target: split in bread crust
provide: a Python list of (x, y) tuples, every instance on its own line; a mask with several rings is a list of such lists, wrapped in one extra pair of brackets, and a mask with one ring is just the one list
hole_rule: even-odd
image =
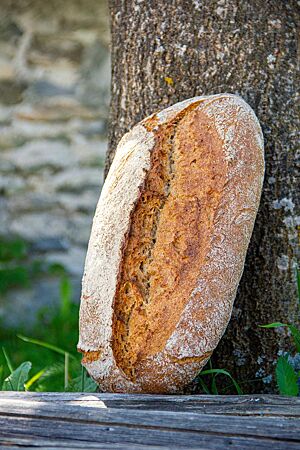
[(197, 282), (199, 268), (205, 259), (215, 213), (222, 190), (226, 181), (226, 162), (219, 157), (222, 150), (222, 142), (214, 128), (209, 126), (209, 118), (200, 110), (195, 110), (196, 102), (188, 110), (184, 110), (185, 114), (162, 126), (156, 137), (156, 143), (151, 155), (151, 168), (148, 173), (138, 201), (131, 217), (130, 228), (122, 259), (118, 284), (114, 304), (113, 335), (112, 346), (116, 363), (130, 379), (135, 380), (135, 368), (140, 361), (163, 350), (185, 307)]

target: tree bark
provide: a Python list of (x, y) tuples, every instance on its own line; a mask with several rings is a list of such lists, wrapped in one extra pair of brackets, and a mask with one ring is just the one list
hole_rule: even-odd
[(274, 373), (274, 366), (279, 350), (291, 349), (291, 341), (286, 329), (271, 330), (261, 329), (259, 325), (275, 321), (298, 322), (298, 311), (295, 273), (296, 255), (298, 245), (297, 226), (300, 222), (296, 215), (299, 198), (297, 191), (297, 166), (294, 162), (296, 145), (296, 130), (299, 124), (295, 101), (296, 81), (296, 1), (259, 0), (110, 0), (112, 39), (112, 90), (110, 132), (110, 147), (106, 163), (106, 173), (112, 160), (116, 146), (121, 136), (137, 122), (146, 116), (184, 99), (196, 96), (227, 92), (240, 95), (252, 106), (262, 125), (265, 141), (266, 173), (262, 200), (230, 324), (213, 357), (213, 366), (228, 369), (240, 381), (249, 381), (245, 392), (273, 391), (275, 382), (262, 378)]

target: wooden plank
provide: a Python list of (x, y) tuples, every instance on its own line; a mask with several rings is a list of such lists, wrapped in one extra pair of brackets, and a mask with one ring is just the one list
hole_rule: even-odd
[[(62, 393), (31, 393), (27, 392), (26, 398), (36, 401), (61, 403), (70, 402), (77, 404), (84, 402), (86, 405), (95, 406), (99, 403), (104, 405), (109, 408), (117, 408), (153, 410), (191, 411), (204, 413), (227, 415), (260, 415), (300, 417), (300, 399), (288, 397), (270, 395), (268, 396), (206, 396), (202, 395), (188, 396), (171, 396), (148, 395), (106, 394)], [(24, 398), (24, 393), (18, 393), (0, 392), (0, 399), (19, 398)]]
[(0, 442), (3, 447), (11, 443), (6, 438), (15, 437), (15, 438), (24, 437), (39, 438), (43, 443), (43, 438), (55, 440), (56, 445), (60, 444), (60, 440), (69, 441), (72, 447), (89, 448), (91, 443), (95, 444), (99, 443), (106, 448), (110, 445), (121, 444), (127, 446), (134, 444), (140, 446), (150, 445), (151, 446), (163, 446), (166, 448), (190, 448), (223, 450), (229, 447), (235, 449), (253, 449), (257, 447), (260, 449), (274, 449), (278, 450), (295, 449), (299, 449), (299, 443), (290, 441), (282, 441), (275, 439), (269, 439), (250, 437), (231, 436), (221, 433), (217, 435), (208, 433), (202, 433), (172, 430), (168, 431), (159, 429), (134, 427), (102, 426), (91, 423), (87, 426), (81, 423), (74, 423), (55, 420), (26, 419), (22, 418), (8, 418), (10, 419), (0, 418)]
[(20, 448), (31, 449), (55, 450), (62, 449), (70, 449), (70, 450), (79, 448), (80, 449), (109, 449), (113, 448), (118, 450), (145, 449), (160, 449), (163, 447), (157, 446), (148, 446), (131, 444), (127, 445), (121, 444), (116, 444), (85, 442), (81, 441), (75, 442), (73, 439), (72, 441), (62, 440), (56, 441), (58, 440), (38, 439), (35, 438), (31, 439), (24, 439), (19, 437), (17, 438), (9, 438), (5, 439), (5, 443), (0, 441), (1, 448), (7, 448), (10, 450), (20, 450)]
[(190, 448), (223, 450), (229, 447), (236, 449), (289, 449), (300, 448), (300, 399), (277, 396), (174, 396), (62, 393), (34, 393), (0, 392), (0, 440), (1, 448), (38, 448), (43, 449), (70, 448), (117, 448), (127, 449), (142, 448)]
[(141, 410), (113, 409), (102, 407), (90, 407), (83, 404), (77, 405), (36, 402), (31, 400), (11, 399), (0, 401), (0, 416), (21, 418), (52, 419), (58, 419), (72, 422), (74, 425), (78, 423), (95, 424), (111, 426), (142, 427), (150, 427), (172, 431), (173, 429), (187, 431), (207, 432), (217, 434), (223, 429), (222, 433), (238, 436), (255, 436), (300, 441), (300, 420), (296, 418), (274, 417), (251, 417), (250, 421), (248, 417), (240, 416), (227, 416), (208, 414), (201, 414), (193, 412), (185, 412)]
[(120, 401), (136, 400), (141, 402), (158, 401), (163, 401), (180, 403), (184, 403), (192, 401), (203, 403), (215, 404), (216, 403), (237, 404), (242, 403), (257, 402), (265, 404), (279, 404), (300, 405), (300, 397), (291, 397), (276, 395), (192, 395), (164, 395), (142, 394), (128, 394), (106, 393), (84, 393), (80, 392), (76, 393), (70, 392), (32, 392), (0, 391), (0, 398), (24, 398), (24, 397), (42, 401), (61, 401), (80, 400), (84, 397), (89, 396), (97, 397), (98, 399)]
[[(19, 436), (17, 437), (8, 437), (6, 436), (3, 441), (0, 440), (1, 448), (5, 448), (7, 447), (11, 450), (23, 448), (30, 449), (41, 449), (45, 450), (52, 449), (50, 450), (63, 449), (72, 449), (76, 448), (83, 449), (108, 449), (113, 448), (118, 450), (145, 449), (157, 450), (162, 448), (161, 446), (157, 446), (138, 444), (137, 445), (133, 443), (129, 444), (120, 444), (116, 443), (112, 444), (107, 443), (95, 442), (79, 441), (63, 439), (51, 439), (32, 437), (34, 438), (24, 437)], [(169, 448), (168, 446), (163, 448)]]

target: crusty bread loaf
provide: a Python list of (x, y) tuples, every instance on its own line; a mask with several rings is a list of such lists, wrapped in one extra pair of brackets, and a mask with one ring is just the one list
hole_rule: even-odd
[(78, 348), (83, 354), (83, 364), (104, 391), (126, 392), (177, 393), (198, 374), (209, 358), (224, 332), (230, 317), (260, 199), (264, 172), (263, 139), (259, 123), (253, 111), (241, 98), (227, 93), (205, 97), (196, 97), (177, 104), (142, 121), (122, 138), (103, 188), (94, 219), (84, 272), (80, 316), (80, 337)]

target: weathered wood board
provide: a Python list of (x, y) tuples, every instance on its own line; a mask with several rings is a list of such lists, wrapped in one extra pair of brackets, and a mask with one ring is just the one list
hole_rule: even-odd
[(225, 449), (229, 447), (235, 449), (300, 449), (300, 399), (277, 396), (175, 396), (63, 393), (38, 393), (0, 392), (0, 448), (64, 449), (89, 448), (109, 449), (160, 448), (173, 448)]

